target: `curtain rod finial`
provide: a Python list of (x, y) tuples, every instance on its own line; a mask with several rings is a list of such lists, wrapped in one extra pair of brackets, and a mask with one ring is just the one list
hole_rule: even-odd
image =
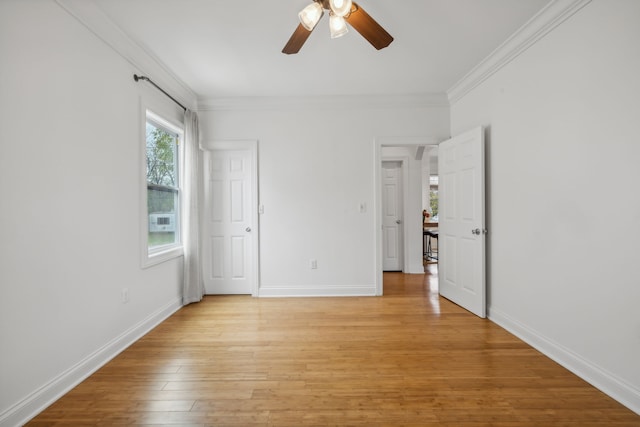
[(136, 74), (133, 75), (135, 81), (138, 82), (139, 80), (143, 80), (148, 81), (148, 82), (159, 90), (173, 101), (184, 110), (186, 111), (188, 109), (185, 107), (178, 101), (163, 89), (160, 87), (149, 78), (145, 76), (139, 76)]

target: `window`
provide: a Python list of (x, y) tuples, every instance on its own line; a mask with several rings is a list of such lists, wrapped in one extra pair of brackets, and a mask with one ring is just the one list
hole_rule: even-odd
[(180, 172), (179, 168), (180, 154), (180, 141), (182, 137), (182, 130), (151, 112), (147, 110), (146, 119), (145, 139), (146, 181), (146, 242), (147, 264), (154, 264), (181, 254), (181, 245), (179, 221), (180, 207)]
[(430, 202), (431, 220), (437, 223), (438, 219), (438, 191), (439, 177), (436, 175), (432, 175), (430, 178), (430, 189), (429, 196)]

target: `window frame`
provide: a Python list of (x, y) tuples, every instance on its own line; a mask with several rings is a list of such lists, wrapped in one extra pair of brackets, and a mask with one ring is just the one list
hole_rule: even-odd
[[(160, 114), (153, 109), (143, 106), (141, 122), (141, 195), (140, 199), (141, 233), (141, 264), (143, 269), (178, 257), (183, 256), (182, 227), (181, 215), (182, 211), (183, 154), (184, 128), (183, 124), (167, 119), (169, 115)], [(149, 223), (148, 200), (147, 161), (146, 132), (147, 122), (177, 136), (177, 144), (176, 151), (177, 159), (176, 163), (178, 183), (176, 187), (171, 187), (177, 190), (177, 205), (175, 209), (176, 242), (151, 248), (149, 246)]]

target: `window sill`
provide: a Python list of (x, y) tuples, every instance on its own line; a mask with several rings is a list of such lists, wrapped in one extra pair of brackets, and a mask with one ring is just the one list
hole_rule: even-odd
[(143, 256), (142, 263), (142, 267), (143, 269), (183, 256), (183, 246), (176, 246), (148, 254), (145, 256)]

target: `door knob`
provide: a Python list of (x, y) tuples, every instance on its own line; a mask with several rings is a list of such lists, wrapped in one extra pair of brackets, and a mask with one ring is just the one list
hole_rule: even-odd
[(475, 229), (470, 232), (473, 232), (471, 233), (475, 235), (479, 235), (481, 234), (481, 230), (478, 228)]
[(251, 232), (251, 228), (249, 227), (248, 227), (244, 230), (247, 232)]
[(401, 219), (400, 221), (399, 219), (394, 222), (397, 224), (401, 224)]

